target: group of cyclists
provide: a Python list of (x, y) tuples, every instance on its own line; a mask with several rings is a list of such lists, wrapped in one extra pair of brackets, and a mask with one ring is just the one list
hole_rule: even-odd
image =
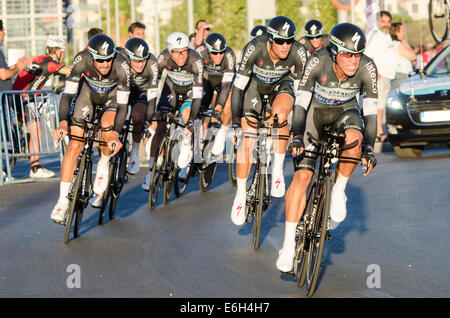
[[(322, 22), (313, 19), (305, 25), (306, 36), (297, 42), (297, 30), (293, 21), (286, 16), (278, 16), (271, 19), (266, 26), (256, 26), (251, 33), (252, 38), (243, 48), (241, 61), (237, 63), (235, 53), (221, 33), (210, 33), (198, 48), (191, 48), (189, 37), (181, 32), (174, 32), (167, 37), (165, 50), (157, 57), (150, 53), (149, 46), (142, 38), (132, 37), (119, 49), (107, 34), (98, 34), (89, 39), (88, 47), (75, 56), (59, 106), (59, 126), (54, 132), (55, 139), (61, 141), (70, 130), (70, 136), (83, 137), (85, 125), (91, 121), (96, 107), (102, 106), (100, 139), (105, 142), (100, 147), (100, 155), (94, 184), (92, 206), (99, 207), (108, 183), (108, 165), (110, 160), (122, 147), (119, 137), (128, 112), (128, 107), (132, 107), (133, 142), (127, 174), (136, 174), (139, 170), (139, 144), (143, 137), (150, 168), (142, 185), (143, 190), (149, 190), (151, 167), (159, 162), (156, 154), (163, 123), (157, 119), (165, 112), (176, 113), (182, 126), (179, 153), (176, 159), (181, 170), (192, 161), (194, 124), (201, 110), (212, 108), (216, 118), (221, 122), (211, 152), (219, 156), (224, 150), (226, 138), (232, 129), (237, 148), (236, 163), (237, 190), (231, 209), (231, 221), (237, 225), (245, 224), (246, 217), (247, 179), (250, 173), (255, 139), (242, 137), (249, 133), (258, 133), (246, 120), (265, 109), (271, 123), (277, 117), (279, 135), (291, 135), (290, 141), (272, 135), (273, 158), (272, 162), (271, 196), (278, 198), (285, 196), (285, 238), (275, 265), (281, 272), (290, 272), (294, 266), (296, 228), (305, 207), (307, 187), (314, 173), (316, 157), (309, 152), (315, 148), (305, 135), (308, 131), (316, 138), (320, 138), (325, 125), (334, 124), (345, 131), (347, 144), (358, 141), (358, 146), (344, 151), (343, 155), (362, 159), (364, 175), (368, 175), (376, 163), (373, 148), (376, 135), (377, 97), (377, 70), (372, 60), (363, 54), (366, 44), (364, 32), (358, 26), (344, 22), (333, 27), (329, 34), (324, 34)], [(62, 162), (59, 198), (50, 216), (54, 222), (63, 224), (69, 203), (68, 195), (83, 142), (71, 137)], [(357, 163), (342, 160), (337, 166), (335, 183), (331, 195), (330, 228), (334, 229), (346, 216), (346, 185)], [(293, 155), (295, 172), (292, 182), (286, 191), (283, 168), (287, 149)], [(160, 94), (157, 86), (164, 70), (166, 75)]]

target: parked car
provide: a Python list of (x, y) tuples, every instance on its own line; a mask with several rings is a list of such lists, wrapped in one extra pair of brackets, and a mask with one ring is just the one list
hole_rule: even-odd
[(426, 66), (423, 70), (418, 70), (416, 74), (402, 82), (399, 88), (391, 92), (388, 97), (386, 107), (386, 126), (389, 140), (392, 144), (395, 152), (400, 157), (419, 157), (426, 146), (434, 144), (450, 144), (450, 41), (446, 41), (439, 52)]

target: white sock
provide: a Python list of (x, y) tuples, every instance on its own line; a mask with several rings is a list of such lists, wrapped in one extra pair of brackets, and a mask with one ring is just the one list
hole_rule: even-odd
[(62, 182), (61, 180), (60, 185), (60, 194), (58, 202), (62, 202), (64, 200), (68, 200), (67, 196), (69, 192), (71, 184), (71, 182)]
[(109, 160), (111, 156), (104, 155), (102, 152), (97, 165), (97, 170), (98, 172), (98, 167), (102, 166), (107, 165), (109, 164)]
[(285, 234), (284, 238), (283, 247), (281, 248), (291, 248), (295, 247), (295, 239), (297, 224), (299, 223), (295, 222), (287, 222), (286, 220), (285, 227)]
[(132, 149), (131, 152), (135, 155), (139, 153), (140, 141), (138, 142), (133, 141)]
[(247, 195), (246, 194), (247, 182), (247, 178), (237, 178), (237, 192), (236, 196), (242, 195), (243, 196)]
[(345, 192), (346, 185), (349, 179), (349, 177), (346, 177), (341, 174), (337, 174), (336, 177), (336, 181), (333, 187), (333, 191), (340, 191)]
[(226, 133), (227, 133), (230, 126), (231, 125), (225, 126), (226, 125), (221, 125), (220, 129), (219, 127), (219, 132), (217, 133), (222, 133), (226, 135)]
[(283, 173), (283, 167), (285, 156), (285, 151), (283, 154), (279, 154), (275, 152), (274, 151), (273, 169), (272, 173), (284, 174)]

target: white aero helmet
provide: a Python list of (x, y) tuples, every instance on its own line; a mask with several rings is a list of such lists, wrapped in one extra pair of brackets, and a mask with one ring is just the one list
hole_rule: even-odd
[(46, 44), (47, 47), (52, 47), (61, 48), (64, 52), (65, 48), (65, 42), (63, 38), (59, 36), (55, 35), (48, 35), (47, 41)]
[(188, 48), (189, 46), (189, 39), (187, 35), (181, 32), (173, 32), (167, 37), (166, 44), (169, 53), (172, 53), (173, 48), (174, 49), (179, 49)]

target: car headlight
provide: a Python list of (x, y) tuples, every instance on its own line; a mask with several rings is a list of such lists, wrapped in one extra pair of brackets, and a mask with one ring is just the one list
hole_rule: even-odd
[(389, 95), (386, 102), (386, 107), (391, 108), (389, 109), (399, 110), (403, 109), (403, 106), (400, 100), (398, 95), (394, 93), (393, 93)]

